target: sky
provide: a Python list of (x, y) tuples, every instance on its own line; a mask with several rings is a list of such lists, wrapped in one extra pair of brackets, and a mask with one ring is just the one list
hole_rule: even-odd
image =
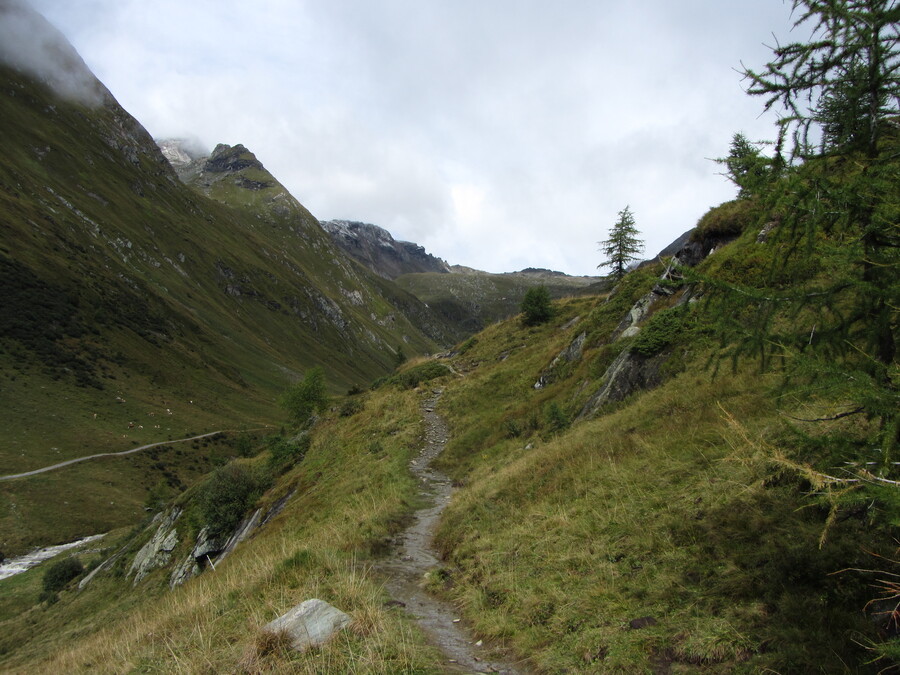
[(68, 38), (94, 73), (155, 138), (191, 138), (210, 150), (218, 143), (245, 145), (317, 218), (357, 220), (383, 226), (397, 239), (416, 242), (447, 262), (498, 273), (539, 266), (577, 275), (594, 275), (603, 259), (598, 247), (627, 205), (632, 210), (648, 259), (693, 225), (711, 207), (735, 197), (736, 191), (712, 158), (725, 156), (736, 131), (761, 140), (775, 137), (775, 114), (763, 114), (763, 100), (745, 95), (740, 64), (759, 69), (771, 58), (771, 44), (791, 37), (791, 1), (756, 0), (358, 0), (31, 0), (31, 4)]

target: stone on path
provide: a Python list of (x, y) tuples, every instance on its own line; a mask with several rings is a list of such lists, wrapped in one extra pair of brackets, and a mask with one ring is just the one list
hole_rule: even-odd
[(290, 638), (292, 648), (298, 651), (302, 651), (311, 646), (318, 646), (325, 643), (337, 632), (351, 622), (350, 616), (326, 602), (318, 599), (309, 599), (296, 606), (280, 617), (265, 625), (262, 630), (273, 634), (284, 633)]

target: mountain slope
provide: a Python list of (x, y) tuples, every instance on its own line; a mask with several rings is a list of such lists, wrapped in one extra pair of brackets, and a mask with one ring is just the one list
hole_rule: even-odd
[[(0, 416), (4, 437), (0, 474), (16, 473), (78, 456), (189, 436), (195, 432), (259, 427), (282, 419), (274, 399), (307, 368), (323, 364), (331, 391), (362, 385), (392, 369), (400, 345), (407, 355), (431, 351), (435, 345), (396, 305), (427, 314), (411, 297), (394, 289), (394, 305), (382, 280), (375, 283), (335, 249), (316, 222), (285, 190), (274, 201), (232, 209), (184, 187), (147, 133), (86, 70), (72, 49), (51, 32), (46, 43), (68, 64), (77, 63), (91, 97), (61, 97), (50, 74), (37, 82), (23, 67), (0, 66), (0, 139), (5, 157), (0, 169), (0, 211), (3, 215), (0, 267), (4, 289), (0, 314), (0, 382), (4, 403)], [(175, 489), (208, 465), (215, 452), (195, 447), (183, 454), (173, 450), (164, 473), (143, 458), (114, 462), (103, 470), (111, 477), (88, 495), (63, 473), (2, 485), (10, 509), (0, 516), (0, 546), (6, 553), (94, 532), (137, 519), (148, 489), (161, 480)], [(48, 30), (42, 19), (19, 8), (17, 16), (35, 31)], [(50, 506), (53, 493), (70, 496), (57, 512)]]
[[(277, 229), (284, 229), (304, 240), (304, 271), (318, 284), (329, 283), (338, 269), (341, 275), (332, 293), (338, 297), (348, 298), (353, 304), (361, 305), (360, 293), (368, 291), (369, 303), (376, 297), (384, 301), (397, 313), (384, 315), (392, 322), (401, 316), (428, 337), (443, 345), (453, 343), (461, 334), (458, 327), (430, 310), (425, 304), (393, 284), (382, 274), (341, 254), (340, 247), (333, 246), (328, 236), (322, 232), (323, 227), (262, 164), (251, 151), (241, 145), (231, 146), (219, 144), (208, 157), (178, 141), (160, 141), (160, 148), (169, 159), (182, 181), (197, 192), (236, 209), (256, 221), (271, 225), (273, 234)], [(326, 264), (321, 266), (321, 256), (326, 256)]]
[(453, 266), (450, 274), (422, 273), (404, 274), (396, 279), (397, 285), (419, 298), (437, 313), (462, 326), (470, 333), (478, 331), (494, 322), (519, 314), (521, 304), (529, 288), (537, 286), (545, 286), (553, 298), (594, 294), (608, 287), (608, 282), (598, 277), (574, 277), (545, 270), (526, 270), (511, 273), (495, 274), (462, 267)]
[[(871, 586), (874, 576), (862, 570), (889, 564), (892, 529), (869, 500), (832, 513), (828, 493), (812, 490), (802, 457), (809, 457), (816, 426), (785, 427), (783, 413), (798, 413), (805, 403), (780, 401), (769, 395), (778, 378), (745, 366), (719, 378), (705, 365), (716, 348), (714, 307), (690, 301), (702, 288), (659, 278), (671, 271), (658, 263), (630, 273), (612, 294), (560, 301), (551, 322), (529, 328), (516, 319), (496, 324), (461, 345), (455, 357), (411, 365), (404, 373), (325, 416), (311, 432), (310, 447), (256, 505), (265, 508), (288, 489), (297, 489), (281, 514), (222, 563), (164, 598), (168, 569), (140, 581), (141, 602), (114, 573), (105, 573), (83, 592), (66, 591), (49, 612), (33, 608), (29, 624), (9, 609), (0, 619), (13, 649), (3, 664), (17, 671), (171, 667), (174, 651), (183, 670), (253, 668), (281, 672), (337, 672), (443, 672), (440, 656), (423, 646), (421, 634), (405, 613), (387, 603), (382, 582), (369, 564), (385, 556), (419, 490), (405, 469), (423, 442), (424, 429), (417, 410), (438, 386), (444, 393), (436, 410), (452, 422), (448, 446), (439, 462), (459, 486), (437, 534), (443, 559), (426, 584), (452, 601), (485, 644), (505, 644), (534, 672), (877, 672), (866, 647), (891, 627)], [(307, 597), (322, 597), (352, 614), (352, 628), (321, 650), (297, 654), (265, 646), (257, 627)], [(701, 272), (752, 260), (762, 251), (751, 231), (700, 264)], [(578, 414), (620, 369), (613, 366), (624, 355), (635, 365), (626, 390), (587, 416)], [(48, 628), (62, 621), (80, 636), (58, 638)], [(23, 603), (35, 595), (35, 574), (21, 582)], [(667, 319), (674, 309), (686, 320), (676, 329)], [(111, 607), (102, 600), (111, 593), (127, 597)], [(856, 421), (843, 420), (847, 435), (859, 431)], [(102, 612), (107, 621), (91, 620), (89, 610)]]

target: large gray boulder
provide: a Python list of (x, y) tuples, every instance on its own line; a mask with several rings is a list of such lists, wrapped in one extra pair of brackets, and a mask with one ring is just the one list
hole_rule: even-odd
[(280, 617), (265, 625), (261, 630), (274, 634), (286, 634), (290, 640), (292, 648), (298, 651), (302, 651), (312, 646), (318, 646), (324, 644), (336, 633), (351, 622), (350, 616), (326, 602), (318, 599), (309, 599), (296, 606)]
[(169, 561), (173, 552), (179, 541), (176, 529), (174, 525), (181, 513), (181, 509), (175, 508), (155, 517), (153, 523), (159, 522), (156, 531), (149, 541), (137, 552), (128, 573), (135, 575), (134, 581), (135, 585), (154, 569), (166, 565)]

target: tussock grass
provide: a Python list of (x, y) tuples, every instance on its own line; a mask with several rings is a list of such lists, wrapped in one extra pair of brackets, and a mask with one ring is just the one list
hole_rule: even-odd
[[(530, 387), (541, 370), (585, 325), (559, 330), (579, 309), (569, 304), (555, 323), (529, 336), (508, 325), (486, 330), (460, 359), (480, 363), (445, 395), (454, 432), (443, 466), (463, 485), (445, 514), (437, 538), (447, 563), (440, 589), (463, 609), (478, 633), (506, 641), (520, 654), (529, 655), (542, 672), (647, 672), (665, 667), (687, 672), (827, 671), (861, 667), (868, 658), (852, 636), (873, 633), (861, 611), (869, 593), (860, 580), (836, 580), (832, 573), (865, 558), (861, 543), (883, 550), (887, 541), (861, 517), (836, 518), (828, 505), (808, 496), (816, 487), (801, 470), (796, 447), (788, 443), (776, 453), (770, 450), (790, 438), (770, 392), (775, 380), (748, 368), (715, 377), (701, 366), (704, 355), (694, 353), (685, 370), (655, 390), (633, 396), (593, 421), (581, 422), (549, 436), (540, 431), (541, 422), (515, 436), (504, 432), (504, 420), (525, 419), (554, 399), (564, 406), (583, 397), (588, 372), (582, 364), (567, 380), (537, 392)], [(497, 358), (521, 339), (514, 361)], [(634, 629), (631, 622), (649, 616), (655, 621)], [(585, 362), (605, 348), (586, 349)]]
[[(70, 620), (83, 637), (54, 636), (40, 630), (42, 636), (7, 654), (2, 666), (8, 672), (163, 672), (167, 673), (276, 672), (318, 673), (339, 672), (386, 673), (437, 671), (435, 654), (404, 616), (384, 605), (385, 595), (379, 579), (373, 575), (367, 562), (399, 528), (416, 492), (405, 467), (421, 436), (418, 391), (367, 393), (364, 408), (351, 419), (336, 417), (321, 421), (305, 460), (284, 475), (279, 490), (294, 484), (299, 491), (275, 520), (216, 567), (171, 593), (157, 590), (169, 572), (154, 573), (131, 594), (124, 590), (131, 582), (105, 578), (81, 594), (64, 595), (52, 614)], [(311, 596), (326, 600), (351, 615), (353, 622), (328, 645), (299, 655), (260, 635), (260, 627)], [(93, 619), (103, 614), (110, 620), (96, 622), (77, 617), (86, 597), (106, 603), (93, 609)], [(376, 455), (368, 450), (369, 441), (378, 438), (383, 451)], [(112, 594), (125, 591), (125, 606), (117, 609)], [(138, 594), (144, 595), (142, 603), (131, 599)], [(49, 620), (46, 612), (36, 625)]]

